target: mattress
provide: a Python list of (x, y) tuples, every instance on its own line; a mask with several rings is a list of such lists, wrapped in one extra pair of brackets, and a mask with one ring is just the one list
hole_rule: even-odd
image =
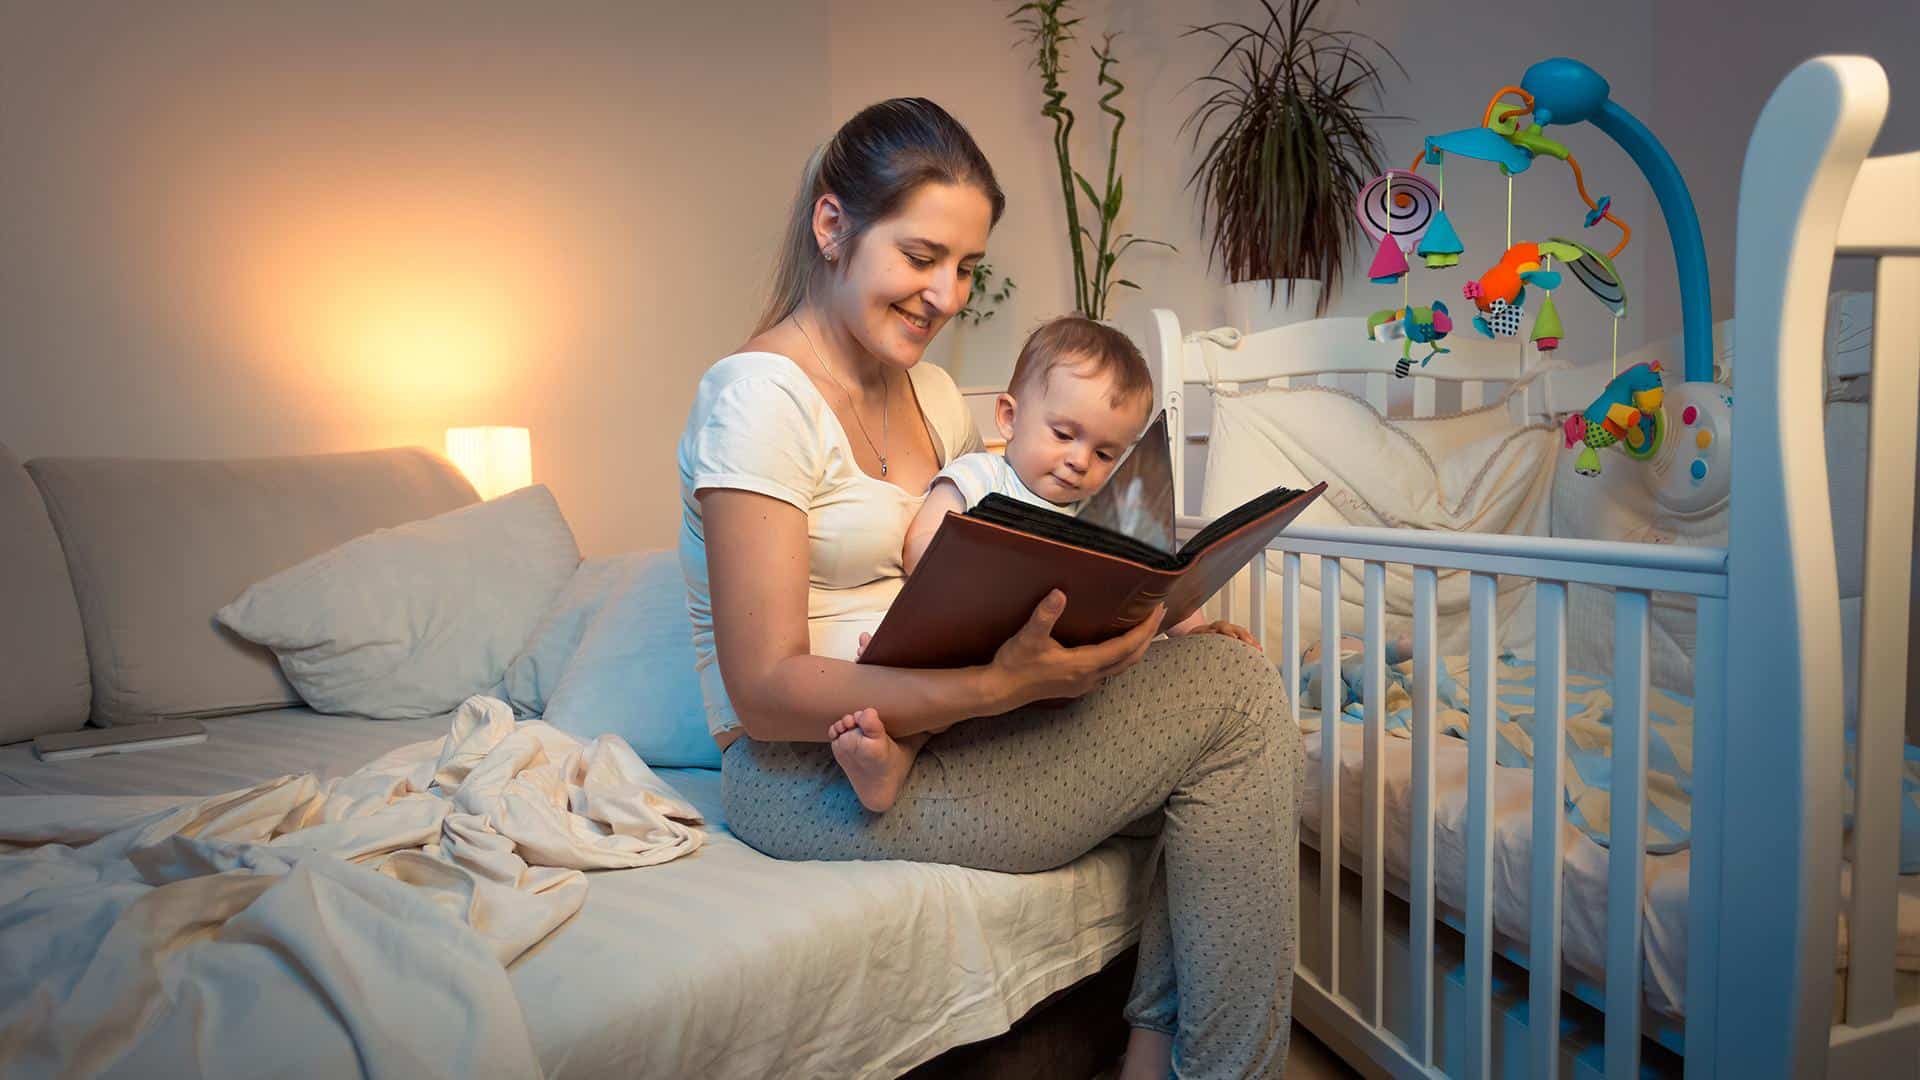
[[(1010, 875), (931, 864), (781, 862), (749, 849), (726, 831), (716, 770), (660, 770), (658, 774), (707, 815), (708, 842), (690, 856), (657, 867), (594, 873), (586, 905), (569, 923), (521, 958), (509, 972), (543, 1068), (552, 1077), (603, 1075), (754, 1077), (773, 1075), (894, 1076), (959, 1044), (995, 1036), (1042, 999), (1098, 971), (1136, 939), (1150, 842), (1115, 838), (1065, 867), (1039, 874)], [(445, 735), (445, 720), (371, 721), (293, 709), (210, 720), (205, 744), (52, 764), (37, 762), (26, 745), (0, 748), (0, 792), (171, 796), (217, 793), (292, 771), (339, 776), (396, 747)]]
[[(1646, 856), (1642, 989), (1649, 1008), (1676, 1018), (1683, 1015), (1687, 942), (1686, 920), (1691, 851)], [(1492, 802), (1494, 931), (1500, 945), (1525, 951), (1530, 925), (1532, 778), (1531, 770), (1496, 767)], [(1598, 984), (1604, 978), (1606, 946), (1607, 849), (1562, 818), (1562, 962)], [(1434, 739), (1434, 859), (1436, 903), (1457, 913), (1466, 909), (1467, 825), (1467, 743), (1457, 738)], [(1385, 867), (1390, 889), (1404, 898), (1410, 865), (1412, 741), (1390, 737), (1384, 740)], [(1343, 724), (1339, 733), (1342, 854), (1352, 863), (1358, 860), (1362, 819), (1364, 728)], [(1920, 876), (1902, 876), (1898, 903), (1897, 984), (1902, 1001), (1920, 998)], [(1321, 832), (1321, 741), (1317, 731), (1304, 740), (1308, 760), (1301, 806), (1303, 836), (1316, 846)], [(1843, 902), (1838, 953), (1844, 971), (1846, 934)]]

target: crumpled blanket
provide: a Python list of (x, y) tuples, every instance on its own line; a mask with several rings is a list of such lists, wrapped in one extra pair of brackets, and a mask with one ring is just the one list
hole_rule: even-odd
[(0, 1071), (9, 1076), (126, 1075), (246, 1075), (537, 1076), (540, 1071), (505, 968), (578, 912), (588, 892), (585, 870), (653, 865), (691, 853), (703, 842), (699, 813), (614, 736), (582, 742), (539, 721), (516, 724), (506, 703), (476, 696), (456, 710), (448, 737), (402, 748), (325, 785), (311, 775), (284, 776), (244, 790), (182, 803), (174, 799), (22, 796), (0, 802)]

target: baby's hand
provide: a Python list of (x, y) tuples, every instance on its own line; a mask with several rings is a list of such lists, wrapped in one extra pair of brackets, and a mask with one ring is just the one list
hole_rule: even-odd
[(1261, 648), (1259, 642), (1249, 630), (1236, 624), (1223, 620), (1217, 621), (1183, 629), (1175, 628), (1170, 634), (1191, 634), (1212, 633), (1231, 637), (1257, 649)]
[(856, 652), (856, 661), (863, 657), (864, 653), (872, 638), (871, 633), (863, 632), (859, 636)]

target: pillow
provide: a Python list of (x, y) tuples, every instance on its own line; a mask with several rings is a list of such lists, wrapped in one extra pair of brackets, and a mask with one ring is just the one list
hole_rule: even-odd
[(370, 532), (426, 519), (479, 501), (471, 484), (443, 457), (417, 447), (362, 452), (225, 460), (42, 458), (27, 463), (64, 552), (90, 664), (92, 722), (107, 725), (286, 708), (301, 701), (271, 652), (217, 625), (213, 613), (252, 584)]
[(546, 722), (583, 740), (610, 733), (625, 739), (646, 763), (655, 767), (721, 767), (720, 752), (707, 727), (697, 672), (685, 580), (673, 552), (660, 551), (628, 556), (621, 575), (588, 626), (547, 705)]
[(547, 705), (587, 628), (607, 599), (637, 562), (650, 557), (650, 553), (634, 553), (586, 560), (580, 564), (552, 606), (536, 626), (518, 657), (508, 666), (502, 689), (518, 718), (525, 719), (545, 714)]
[(320, 711), (392, 720), (425, 717), (451, 711), (469, 696), (496, 690), (506, 669), (580, 562), (576, 542), (549, 489), (535, 486), (425, 520), (365, 535), (259, 582), (217, 613), (218, 621), (243, 637), (272, 649), (289, 681), (307, 704)]
[[(1295, 523), (1302, 526), (1371, 526), (1536, 536), (1546, 535), (1558, 433), (1546, 424), (1515, 425), (1504, 406), (1417, 420), (1388, 419), (1361, 398), (1335, 389), (1311, 386), (1298, 388), (1261, 387), (1215, 393), (1202, 492), (1201, 514), (1213, 517), (1274, 486), (1305, 487), (1325, 479), (1329, 489)], [(1438, 648), (1445, 654), (1468, 650), (1469, 574), (1447, 569), (1437, 576)], [(1518, 651), (1530, 650), (1535, 625), (1527, 580), (1503, 576), (1498, 585), (1497, 627), (1500, 646)], [(1321, 638), (1320, 558), (1308, 554), (1301, 559), (1299, 626), (1302, 640), (1283, 647), (1301, 648)], [(1384, 627), (1390, 638), (1411, 632), (1412, 570), (1403, 564), (1387, 565)], [(1341, 560), (1341, 627), (1351, 633), (1364, 624), (1362, 567), (1358, 559)], [(1283, 640), (1281, 559), (1270, 559), (1266, 611), (1270, 641)], [(1243, 618), (1249, 610), (1245, 578), (1232, 585), (1236, 615)]]
[(0, 443), (0, 594), (7, 598), (0, 613), (0, 744), (83, 727), (88, 718), (92, 692), (85, 640), (68, 565), (38, 489), (10, 450)]

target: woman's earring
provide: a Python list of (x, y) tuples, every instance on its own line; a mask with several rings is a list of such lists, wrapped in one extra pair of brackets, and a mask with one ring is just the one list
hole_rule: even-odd
[(836, 257), (835, 251), (831, 249), (826, 249), (823, 253), (825, 260), (830, 263), (834, 261)]

